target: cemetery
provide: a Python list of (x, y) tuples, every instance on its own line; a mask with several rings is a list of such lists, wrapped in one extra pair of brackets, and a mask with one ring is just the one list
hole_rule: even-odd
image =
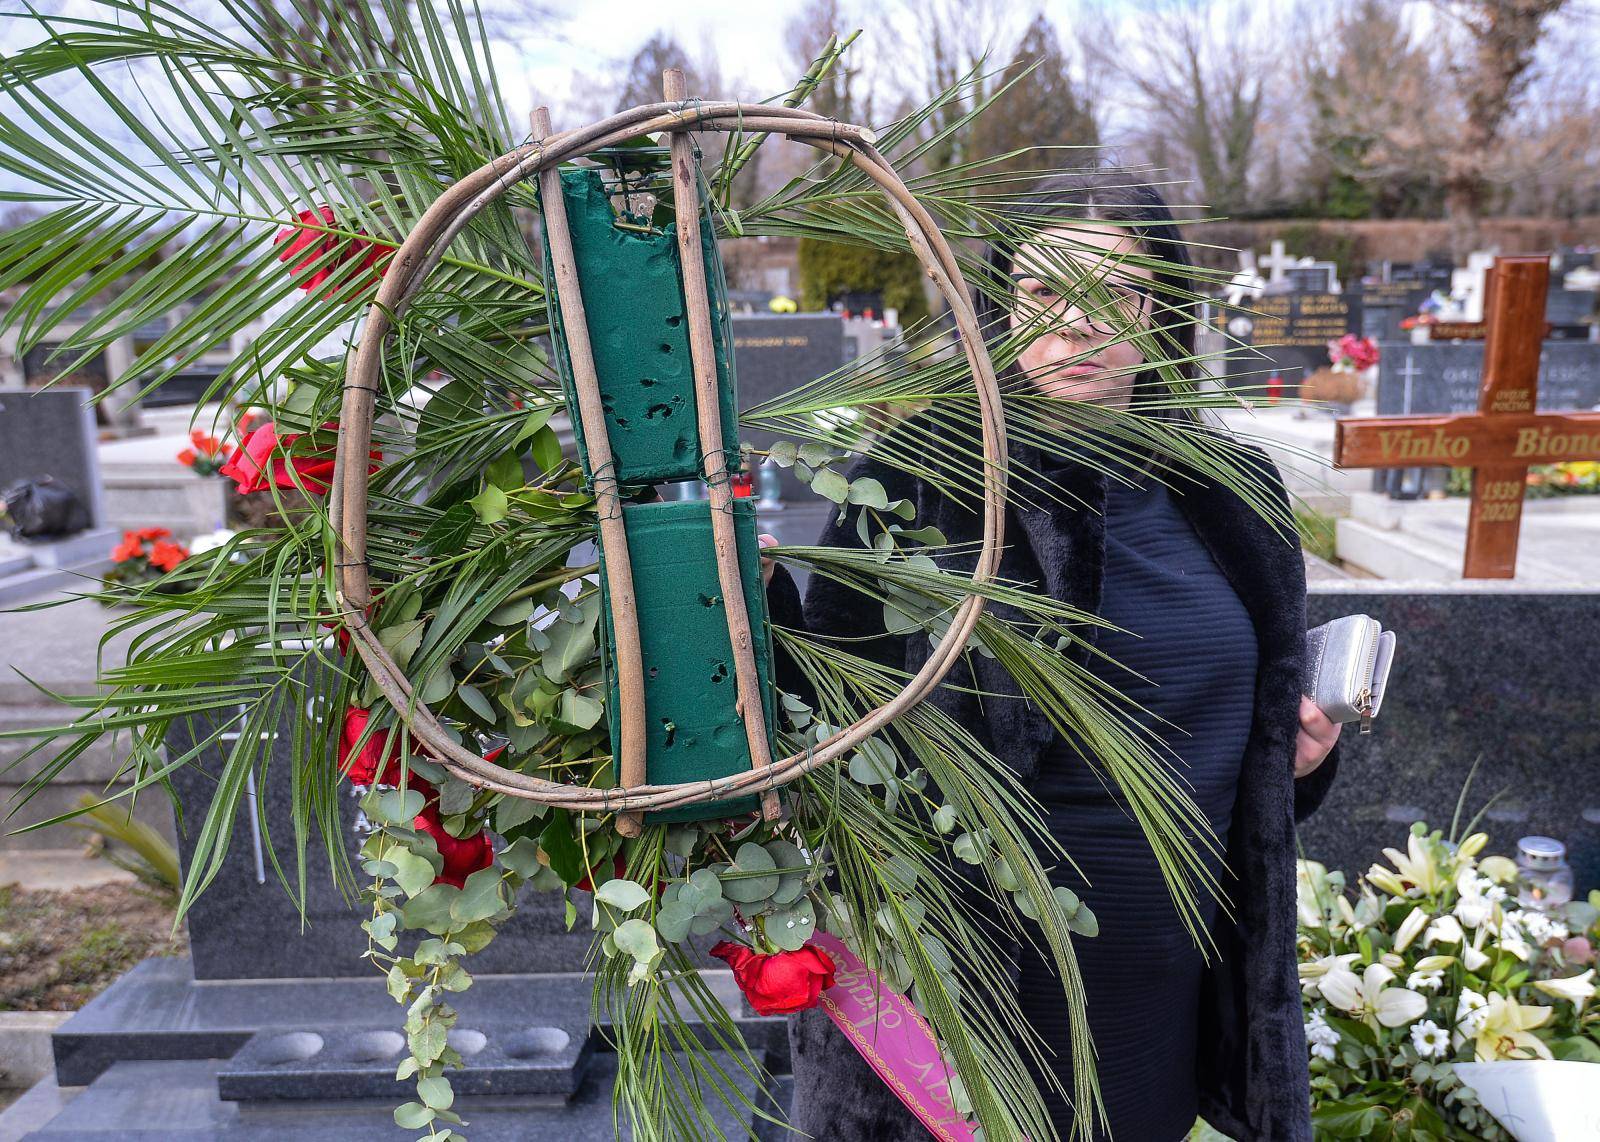
[[(1237, 0), (975, 26), (930, 11), (926, 91), (833, 2), (750, 18), (786, 63), (720, 71), (642, 25), (621, 62), (584, 45), (595, 15), (559, 3), (538, 18), (573, 31), (543, 63), (470, 4), (356, 5), (344, 14), (220, 1), (212, 25), (170, 9), (11, 18), (1, 95), (0, 289), (0, 1142), (731, 1139), (1146, 1137), (1173, 1142), (1377, 1137), (1541, 1142), (1589, 1136), (1600, 1027), (1600, 192), (1581, 171), (1549, 202), (1513, 178), (1527, 90), (1555, 106), (1562, 43), (1594, 40), (1558, 0), (1515, 23), (1491, 0), (1443, 32), (1422, 4), (1306, 6), (1281, 36)], [(1238, 59), (1278, 60), (1298, 34), (1316, 92), (1276, 95), (1265, 139), (1305, 131), (1302, 199), (1275, 198), (1281, 154), (1228, 182), (1183, 89), (1129, 70), (1195, 44), (1195, 84), (1239, 82)], [(1509, 36), (1528, 75), (1487, 77), (1516, 109), (1465, 159), (1466, 88), (1399, 130), (1370, 60), (1391, 60), (1391, 84), (1465, 82)], [(732, 50), (708, 5), (685, 18)], [(1111, 85), (1090, 102), (1097, 36)], [(970, 71), (932, 68), (958, 40)], [(174, 121), (155, 128), (140, 82)]]

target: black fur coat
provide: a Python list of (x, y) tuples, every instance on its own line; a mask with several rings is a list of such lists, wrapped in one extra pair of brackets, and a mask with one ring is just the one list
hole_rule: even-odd
[[(1218, 920), (1221, 955), (1206, 972), (1200, 1019), (1199, 1082), (1203, 1118), (1238, 1142), (1299, 1142), (1311, 1139), (1307, 1057), (1295, 960), (1295, 823), (1321, 803), (1337, 767), (1337, 751), (1304, 780), (1293, 777), (1305, 633), (1305, 576), (1298, 544), (1276, 531), (1231, 491), (1207, 480), (1171, 481), (1180, 505), (1251, 615), (1259, 645), (1254, 715), (1227, 847), (1235, 921)], [(792, 1124), (820, 1142), (920, 1142), (930, 1136), (818, 1009), (790, 1019), (795, 1086)], [(1097, 613), (1104, 561), (1105, 476), (1081, 464), (1056, 477), (1080, 502), (1008, 511), (1001, 577), (1040, 584), (1056, 598)], [(928, 699), (945, 708), (1029, 783), (1054, 730), (995, 661), (974, 655), (976, 686), (987, 694), (981, 713), (974, 696), (944, 686)], [(803, 605), (793, 579), (779, 566), (768, 591), (772, 622), (820, 635), (862, 636), (884, 631), (880, 606), (854, 589), (813, 574)], [(928, 484), (866, 456), (858, 460), (850, 478), (873, 475), (892, 498), (909, 497), (917, 506), (917, 525), (937, 525), (951, 544), (980, 539), (981, 518)], [(849, 649), (915, 672), (927, 658), (928, 639), (885, 636)], [(819, 545), (858, 546), (854, 512), (841, 523), (829, 523)], [(1036, 470), (1041, 457), (1034, 446), (1012, 442), (1013, 470)], [(1280, 502), (1284, 495), (1280, 477), (1263, 454), (1252, 454)], [(779, 682), (803, 692), (792, 665), (779, 654)], [(977, 558), (938, 556), (941, 565), (970, 571)], [(974, 680), (964, 659), (947, 680), (970, 686)]]

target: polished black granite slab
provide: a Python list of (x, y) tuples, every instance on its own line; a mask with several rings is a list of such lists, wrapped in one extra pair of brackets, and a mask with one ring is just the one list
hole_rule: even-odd
[[(71, 1100), (43, 1127), (22, 1136), (25, 1142), (339, 1142), (394, 1142), (416, 1138), (416, 1131), (397, 1128), (392, 1121), (393, 1102), (350, 1100), (338, 1105), (320, 1102), (282, 1103), (267, 1107), (224, 1100), (218, 1096), (216, 1059), (156, 1062), (119, 1062)], [(610, 1142), (614, 1137), (611, 1092), (615, 1076), (615, 1056), (597, 1055), (572, 1099), (499, 1099), (488, 1105), (469, 1096), (459, 1098), (455, 1107), (469, 1123), (467, 1134), (475, 1142)], [(728, 1138), (747, 1138), (754, 1115), (747, 1110), (737, 1113), (715, 1099), (707, 1100), (718, 1126)], [(755, 1084), (724, 1055), (717, 1059), (746, 1099), (755, 1101)], [(758, 1137), (775, 1142), (785, 1134), (757, 1122)], [(782, 1084), (775, 1095), (786, 1102), (789, 1090)]]
[(1491, 835), (1490, 851), (1512, 854), (1519, 836), (1542, 833), (1566, 842), (1580, 888), (1600, 887), (1600, 656), (1600, 589), (1543, 589), (1520, 583), (1417, 584), (1353, 581), (1314, 585), (1308, 601), (1310, 625), (1349, 613), (1368, 613), (1397, 633), (1397, 653), (1384, 704), (1369, 736), (1344, 729), (1340, 773), (1323, 807), (1299, 830), (1306, 856), (1347, 872), (1363, 872), (1382, 857), (1383, 847), (1402, 847), (1409, 822), (1419, 819), (1446, 830), (1470, 768), (1481, 761), (1466, 805), (1468, 817), (1498, 794), (1479, 826)]
[[(336, 1024), (314, 1029), (260, 1031), (222, 1065), (216, 1078), (221, 1099), (243, 1102), (382, 1100), (393, 1106), (414, 1097), (414, 1084), (395, 1080), (395, 1068), (406, 1055), (406, 1036), (394, 1027), (358, 1030)], [(546, 1023), (478, 1022), (451, 1030), (448, 1041), (462, 1056), (465, 1068), (451, 1075), (457, 1095), (571, 1098), (580, 1086), (594, 1049), (586, 1020), (566, 1027)]]

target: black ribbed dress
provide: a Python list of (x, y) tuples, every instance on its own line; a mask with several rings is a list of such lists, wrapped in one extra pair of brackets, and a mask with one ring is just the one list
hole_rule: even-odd
[[(1076, 891), (1099, 917), (1099, 936), (1074, 942), (1083, 972), (1101, 1087), (1116, 1142), (1173, 1142), (1184, 1137), (1196, 1119), (1197, 1002), (1204, 958), (1180, 921), (1144, 835), (1118, 795), (1110, 791), (1069, 740), (1059, 735), (1043, 755), (1035, 792), (1046, 808), (1052, 832), (1080, 868), (1058, 867), (1051, 879)], [(1226, 838), (1253, 713), (1258, 646), (1249, 614), (1177, 505), (1177, 494), (1140, 472), (1136, 489), (1111, 480), (1106, 507), (1106, 552), (1101, 617), (1130, 633), (1102, 631), (1097, 644), (1118, 666), (1094, 660), (1091, 669), (1150, 713), (1145, 719), (1168, 749), (1167, 763), (1189, 788), (1218, 838)], [(1024, 958), (1020, 983), (1022, 1010), (1056, 1054), (1050, 1063), (1070, 1091), (1069, 1039), (1059, 978), (1041, 959)], [(1072, 1112), (1046, 1088), (1045, 1098), (1064, 1134)]]

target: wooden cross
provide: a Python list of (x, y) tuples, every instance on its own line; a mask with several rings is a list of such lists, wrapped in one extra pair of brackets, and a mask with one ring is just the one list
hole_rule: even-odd
[(1542, 343), (1547, 327), (1544, 317), (1550, 265), (1547, 256), (1498, 257), (1488, 278), (1485, 310), (1487, 330), (1478, 413), (1343, 419), (1336, 422), (1334, 462), (1340, 468), (1468, 467), (1474, 470), (1463, 578), (1513, 578), (1528, 466), (1600, 458), (1600, 413), (1537, 413), (1537, 381)]

